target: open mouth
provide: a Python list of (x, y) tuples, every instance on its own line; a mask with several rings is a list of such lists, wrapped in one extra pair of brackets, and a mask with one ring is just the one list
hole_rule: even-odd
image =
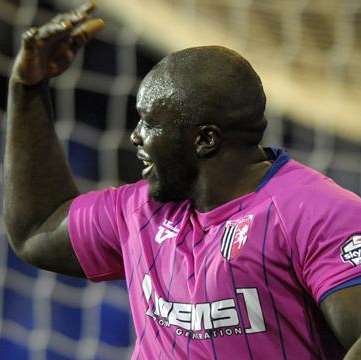
[(150, 162), (152, 161), (142, 160), (143, 164), (147, 167), (152, 165), (154, 163)]
[(142, 171), (142, 177), (144, 178), (148, 177), (153, 168), (154, 164), (150, 159), (148, 155), (141, 150), (137, 153), (138, 160), (142, 161), (142, 162), (145, 167)]
[(147, 177), (148, 177), (152, 170), (154, 165), (153, 161), (151, 161), (149, 156), (147, 153), (140, 149), (137, 153), (137, 157), (143, 164), (145, 166), (142, 172), (142, 175), (143, 179)]
[(142, 177), (145, 178), (149, 175), (153, 167), (154, 163), (150, 161), (143, 160), (143, 164), (146, 166), (143, 170), (142, 173)]

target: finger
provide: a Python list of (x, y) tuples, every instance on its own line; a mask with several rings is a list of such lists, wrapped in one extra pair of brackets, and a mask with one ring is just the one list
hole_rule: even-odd
[(22, 41), (24, 45), (25, 48), (29, 49), (34, 47), (36, 43), (36, 37), (38, 33), (38, 28), (34, 27), (33, 27), (29, 29), (22, 34)]
[(89, 1), (85, 3), (78, 7), (75, 11), (81, 13), (88, 14), (88, 15), (94, 11), (96, 7), (96, 5), (95, 1)]
[(105, 24), (103, 20), (101, 19), (91, 19), (86, 22), (73, 30), (71, 34), (71, 48), (75, 50), (76, 50), (82, 46), (95, 36), (95, 34), (104, 28)]
[(74, 25), (76, 25), (82, 22), (87, 19), (90, 14), (94, 11), (96, 7), (95, 3), (91, 1), (86, 3), (82, 5), (76, 9), (67, 13), (61, 14), (54, 17), (51, 21), (53, 23), (58, 23), (64, 21), (69, 21)]
[(73, 29), (73, 25), (68, 21), (63, 21), (59, 23), (50, 23), (45, 25), (38, 29), (37, 37), (36, 35), (37, 40), (42, 40), (50, 42), (56, 41), (66, 37), (70, 35), (70, 34)]
[(69, 21), (74, 25), (76, 25), (87, 19), (88, 15), (81, 14), (76, 12), (77, 11), (73, 11), (68, 13), (58, 15), (51, 20), (50, 23), (59, 23), (65, 21)]

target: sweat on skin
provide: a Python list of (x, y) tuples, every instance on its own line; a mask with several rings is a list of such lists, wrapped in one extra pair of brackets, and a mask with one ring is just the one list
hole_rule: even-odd
[[(311, 358), (341, 359), (345, 351), (335, 337), (349, 350), (343, 360), (360, 359), (361, 315), (356, 307), (350, 305), (360, 302), (359, 267), (348, 261), (343, 262), (338, 251), (355, 240), (351, 236), (361, 232), (359, 223), (360, 199), (334, 184), (322, 175), (288, 158), (282, 151), (258, 146), (266, 124), (263, 116), (265, 99), (259, 78), (247, 62), (234, 51), (217, 46), (186, 49), (170, 55), (154, 68), (142, 83), (137, 104), (141, 119), (131, 138), (139, 158), (146, 162), (145, 181), (80, 196), (53, 128), (48, 80), (66, 71), (79, 49), (104, 25), (101, 19), (90, 19), (95, 4), (88, 4), (76, 11), (61, 15), (38, 29), (27, 32), (13, 69), (9, 89), (8, 125), (5, 154), (4, 212), (9, 241), (20, 257), (38, 267), (75, 276), (86, 276), (94, 280), (126, 277), (130, 291), (131, 306), (138, 339), (134, 354), (147, 359), (156, 358), (161, 350), (168, 357), (182, 358), (187, 351), (198, 358), (221, 357), (224, 351), (229, 359), (236, 353), (258, 359), (266, 352), (278, 359), (299, 351)], [(309, 314), (319, 330), (311, 338), (308, 328), (297, 329), (305, 324), (302, 300), (308, 295), (321, 304), (312, 303)], [(251, 215), (252, 219), (242, 248), (238, 253), (233, 246), (234, 234), (245, 233), (241, 219)], [(204, 334), (193, 337), (174, 328), (184, 321), (183, 330), (193, 329), (217, 330), (210, 339)], [(154, 238), (161, 227), (171, 224), (177, 235), (159, 243)], [(166, 303), (170, 310), (166, 315), (168, 324), (161, 325), (156, 314), (162, 314), (159, 303)], [(295, 233), (311, 234), (316, 222), (322, 229), (317, 236), (288, 237)], [(285, 300), (290, 300), (299, 311), (289, 315)], [(237, 330), (219, 329), (223, 316), (228, 327), (237, 323)], [(295, 278), (290, 271), (290, 249), (301, 258), (292, 257)], [(323, 343), (323, 329), (327, 329), (331, 342)], [(323, 217), (311, 216), (315, 212), (309, 204), (315, 206)], [(311, 183), (319, 190), (315, 195), (307, 185)], [(220, 248), (221, 243), (232, 247), (230, 252)], [(308, 206), (300, 214), (301, 204)], [(328, 324), (322, 320), (320, 308)], [(328, 276), (324, 282), (319, 275)]]

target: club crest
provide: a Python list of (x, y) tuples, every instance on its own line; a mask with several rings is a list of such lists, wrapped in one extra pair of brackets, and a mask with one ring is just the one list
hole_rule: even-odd
[(221, 253), (225, 259), (229, 260), (237, 256), (240, 252), (247, 240), (248, 232), (253, 221), (254, 215), (248, 215), (240, 219), (234, 220), (230, 220), (226, 222), (224, 232), (221, 241)]

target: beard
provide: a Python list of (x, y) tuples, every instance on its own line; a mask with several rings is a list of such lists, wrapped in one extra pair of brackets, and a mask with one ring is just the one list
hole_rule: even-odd
[(176, 164), (172, 163), (172, 166), (160, 170), (154, 169), (154, 176), (148, 179), (149, 185), (150, 186), (149, 191), (150, 196), (155, 200), (163, 203), (172, 201), (177, 202), (185, 200), (191, 197), (193, 185), (198, 174), (198, 172), (195, 166), (191, 166)]
[(176, 202), (185, 200), (191, 197), (193, 187), (198, 176), (198, 171), (197, 160), (193, 152), (189, 150), (191, 145), (186, 139), (189, 129), (185, 127), (178, 127), (177, 132), (172, 134), (172, 138), (167, 147), (167, 152), (163, 146), (163, 151), (158, 153), (162, 155), (154, 159), (154, 166), (152, 174), (148, 179), (149, 185), (149, 195), (155, 200), (163, 203), (172, 201)]

